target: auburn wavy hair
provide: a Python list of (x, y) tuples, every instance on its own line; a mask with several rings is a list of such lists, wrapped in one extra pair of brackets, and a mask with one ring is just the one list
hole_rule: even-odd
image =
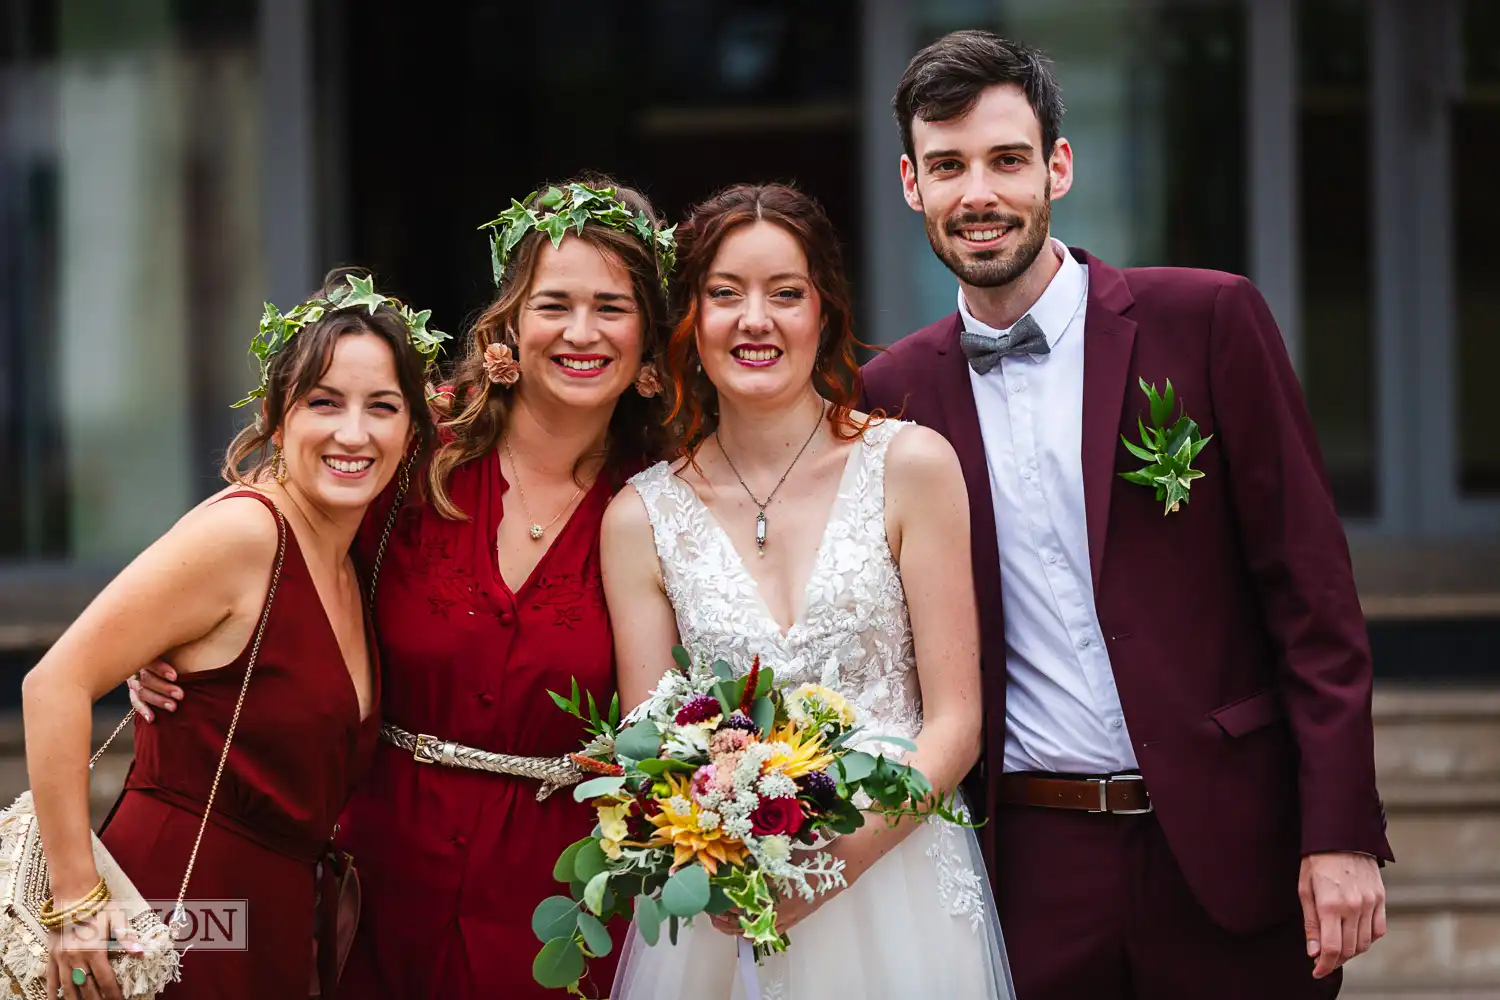
[(836, 436), (848, 440), (857, 436), (883, 414), (874, 414), (862, 421), (852, 416), (862, 390), (857, 348), (867, 347), (854, 336), (850, 293), (843, 269), (839, 237), (822, 207), (814, 198), (788, 184), (741, 184), (726, 187), (694, 207), (676, 231), (678, 241), (677, 278), (672, 287), (673, 315), (677, 318), (666, 348), (667, 391), (672, 406), (667, 418), (680, 438), (682, 454), (692, 457), (718, 424), (718, 393), (702, 370), (697, 350), (697, 326), (705, 279), (726, 236), (738, 227), (762, 220), (783, 227), (799, 241), (806, 256), (810, 278), (819, 295), (824, 323), (812, 380), (821, 397), (832, 403), (828, 418)]
[[(501, 278), (498, 295), (470, 326), (464, 356), (457, 361), (441, 391), (450, 413), (438, 424), (443, 443), (428, 465), (426, 481), (429, 497), (441, 516), (460, 521), (468, 516), (453, 503), (446, 486), (455, 467), (485, 455), (500, 444), (512, 402), (512, 390), (491, 383), (484, 370), (485, 350), (492, 343), (508, 344), (515, 353), (518, 316), (532, 285), (541, 249), (548, 235), (533, 229), (517, 244)], [(566, 238), (580, 238), (618, 262), (628, 272), (642, 323), (642, 364), (660, 364), (667, 338), (667, 308), (655, 250), (635, 236), (589, 221), (580, 233), (570, 232)], [(628, 388), (616, 404), (608, 430), (603, 474), (621, 478), (640, 463), (662, 458), (672, 450), (667, 426), (665, 393), (648, 399)], [(539, 193), (573, 183), (616, 188), (616, 196), (633, 212), (644, 212), (658, 229), (662, 219), (644, 195), (602, 174), (589, 174), (539, 186)]]

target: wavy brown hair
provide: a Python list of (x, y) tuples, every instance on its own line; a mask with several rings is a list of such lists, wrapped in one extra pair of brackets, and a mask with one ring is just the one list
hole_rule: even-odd
[(682, 453), (692, 456), (718, 423), (718, 393), (699, 365), (696, 339), (700, 302), (707, 274), (726, 236), (738, 227), (762, 220), (783, 227), (799, 241), (807, 259), (810, 279), (818, 292), (824, 321), (812, 380), (818, 393), (833, 404), (827, 416), (836, 436), (848, 441), (864, 431), (872, 420), (858, 421), (851, 415), (862, 391), (856, 349), (866, 346), (854, 337), (850, 291), (844, 274), (838, 235), (818, 201), (788, 184), (736, 184), (721, 190), (693, 208), (688, 219), (678, 226), (678, 276), (672, 291), (673, 316), (678, 317), (667, 346), (668, 393), (672, 404), (667, 418), (680, 434)]
[[(442, 516), (459, 521), (468, 517), (452, 500), (446, 487), (455, 467), (483, 456), (500, 444), (512, 402), (511, 391), (490, 382), (484, 370), (484, 354), (490, 343), (505, 343), (516, 351), (517, 317), (530, 290), (542, 246), (549, 236), (533, 229), (515, 247), (500, 281), (498, 295), (470, 327), (464, 356), (455, 364), (450, 381), (453, 413), (439, 425), (445, 440), (427, 468), (427, 485), (431, 501)], [(570, 230), (567, 238), (580, 238), (618, 262), (628, 272), (642, 323), (642, 364), (660, 363), (666, 340), (666, 304), (655, 250), (633, 235), (589, 221), (580, 233)], [(645, 398), (628, 388), (617, 402), (609, 424), (603, 474), (620, 478), (637, 464), (655, 460), (668, 452), (664, 397)], [(549, 187), (565, 188), (569, 184), (616, 188), (616, 197), (634, 213), (644, 213), (658, 229), (662, 220), (645, 196), (607, 176), (592, 174), (541, 185), (528, 207)]]
[[(373, 315), (363, 306), (332, 310), (298, 330), (270, 362), (263, 412), (230, 441), (220, 472), (226, 482), (244, 486), (267, 477), (274, 457), (273, 437), (283, 426), (288, 409), (307, 396), (329, 369), (337, 341), (345, 335), (370, 334), (384, 341), (391, 348), (398, 383), (411, 423), (415, 455), (425, 455), (437, 440), (436, 426), (428, 406), (426, 389), (427, 363), (410, 342), (410, 330), (400, 313), (388, 303), (380, 305)], [(325, 300), (347, 284), (347, 276), (368, 276), (367, 270), (356, 268), (340, 268), (329, 272), (315, 298)], [(242, 467), (253, 458), (250, 468)]]

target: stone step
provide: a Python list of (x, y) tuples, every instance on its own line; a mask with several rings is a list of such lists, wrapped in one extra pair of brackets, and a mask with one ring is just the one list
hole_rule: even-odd
[(1369, 951), (1346, 967), (1346, 989), (1342, 996), (1415, 1000), (1421, 997), (1500, 997), (1500, 877), (1485, 878), (1390, 881), (1387, 894), (1388, 934)]
[(1376, 736), (1376, 761), (1383, 792), (1395, 782), (1493, 781), (1500, 787), (1500, 687), (1468, 688), (1416, 688), (1383, 684), (1376, 690), (1373, 702)]

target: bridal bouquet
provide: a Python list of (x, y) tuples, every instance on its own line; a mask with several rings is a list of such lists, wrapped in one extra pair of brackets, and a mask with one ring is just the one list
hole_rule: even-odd
[(817, 847), (864, 824), (864, 811), (878, 811), (893, 824), (903, 816), (935, 815), (968, 826), (917, 769), (850, 746), (879, 741), (914, 751), (911, 741), (865, 733), (852, 706), (837, 691), (837, 665), (830, 662), (818, 684), (781, 685), (757, 657), (741, 678), (722, 660), (706, 666), (680, 646), (672, 649), (676, 668), (668, 672), (646, 700), (619, 723), (617, 697), (603, 717), (590, 696), (586, 713), (575, 682), (570, 699), (548, 692), (560, 707), (585, 721), (592, 739), (573, 762), (597, 776), (574, 787), (575, 799), (592, 803), (599, 819), (592, 833), (568, 847), (555, 863), (554, 876), (571, 887), (571, 896), (549, 896), (534, 910), (533, 928), (543, 945), (533, 965), (537, 983), (577, 993), (587, 958), (607, 954), (612, 944), (603, 921), (633, 914), (643, 940), (654, 947), (664, 924), (674, 945), (681, 920), (735, 911), (744, 938), (753, 943), (756, 956), (785, 949), (790, 942), (776, 927), (776, 902), (793, 891), (808, 899), (845, 885), (842, 861)]

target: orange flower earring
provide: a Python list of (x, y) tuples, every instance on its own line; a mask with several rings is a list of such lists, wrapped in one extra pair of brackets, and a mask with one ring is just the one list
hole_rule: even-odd
[(661, 391), (662, 387), (658, 373), (655, 365), (648, 363), (642, 365), (635, 384), (635, 391), (644, 398), (651, 398), (655, 396)]
[(520, 376), (519, 364), (514, 358), (510, 347), (503, 343), (491, 343), (486, 348), (483, 361), (483, 367), (488, 378), (493, 383), (508, 387), (514, 385)]

